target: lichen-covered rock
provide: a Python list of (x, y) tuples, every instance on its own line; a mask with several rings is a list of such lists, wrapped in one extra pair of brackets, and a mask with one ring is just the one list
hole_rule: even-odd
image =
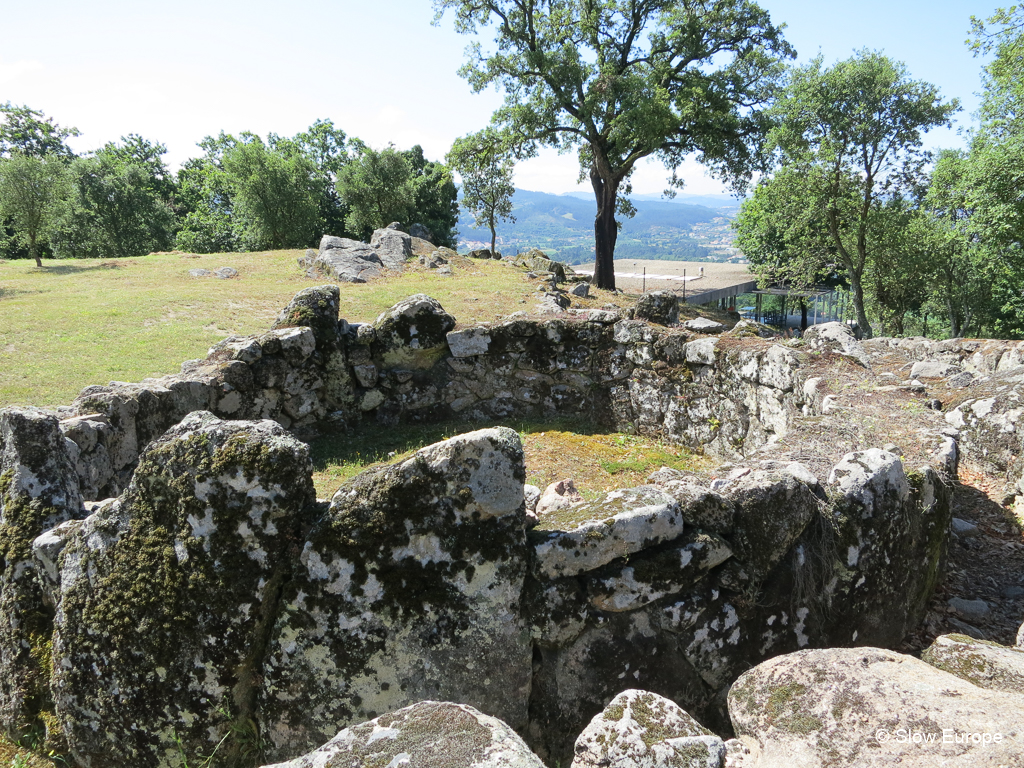
[(1024, 696), (1024, 649), (1006, 647), (993, 643), (978, 640), (962, 635), (944, 635), (937, 638), (922, 654), (921, 659), (935, 667), (968, 681), (979, 687)]
[(368, 470), (337, 491), (328, 514), (312, 529), (301, 555), (301, 565), (284, 592), (285, 607), (277, 622), (266, 677), (265, 711), (269, 755), (285, 756), (321, 743), (346, 724), (405, 706), (424, 697), (468, 703), (519, 728), (525, 726), (531, 664), (529, 629), (518, 608), (526, 571), (526, 556), (523, 452), (517, 433), (505, 427), (465, 434), (423, 449), (399, 464)]
[(642, 554), (629, 559), (625, 564), (607, 566), (595, 572), (588, 578), (586, 591), (592, 604), (600, 610), (612, 612), (634, 610), (666, 596), (676, 594), (696, 583), (710, 570), (724, 562), (733, 554), (728, 542), (713, 534), (694, 532), (683, 536), (671, 547), (652, 554)]
[(378, 316), (374, 324), (376, 338), (374, 349), (386, 367), (430, 368), (448, 349), (447, 334), (456, 326), (455, 318), (444, 310), (437, 300), (422, 294), (416, 294), (401, 301)]
[(644, 320), (662, 325), (675, 325), (678, 321), (678, 298), (672, 291), (651, 291), (641, 295), (637, 300), (634, 308), (635, 312), (634, 317), (639, 320)]
[(611, 766), (626, 768), (719, 768), (725, 752), (724, 743), (681, 708), (670, 700), (651, 692), (629, 689), (617, 695), (602, 712), (595, 716), (576, 740), (572, 768), (604, 768)]
[(723, 493), (734, 510), (730, 539), (735, 556), (751, 569), (752, 577), (763, 580), (787, 552), (818, 512), (820, 502), (811, 487), (790, 475), (756, 471), (740, 478)]
[(697, 317), (683, 323), (683, 327), (691, 331), (704, 334), (715, 334), (724, 332), (726, 328), (725, 324), (703, 317)]
[(1018, 764), (1024, 751), (1024, 696), (981, 688), (910, 656), (871, 647), (802, 651), (767, 660), (740, 676), (728, 693), (729, 712), (736, 734), (756, 738), (761, 750), (758, 766), (792, 766), (796, 768), (870, 768), (889, 764), (917, 768), (954, 765), (994, 768)]
[(392, 270), (401, 270), (408, 259), (412, 257), (412, 238), (408, 234), (390, 226), (386, 228), (375, 230), (372, 234), (370, 244), (375, 250), (383, 265)]
[(653, 482), (672, 496), (678, 503), (688, 524), (704, 530), (728, 536), (733, 530), (735, 519), (735, 508), (730, 500), (720, 494), (710, 490), (691, 478), (678, 478), (667, 475), (665, 480), (652, 478)]
[[(927, 466), (906, 474), (900, 456), (878, 448), (846, 454), (833, 470), (828, 481), (832, 503), (832, 532), (825, 540), (834, 553), (830, 569), (834, 579), (830, 590), (843, 596), (839, 603), (844, 609), (831, 611), (832, 643), (859, 642), (880, 646), (897, 644), (922, 616), (928, 599), (940, 577), (946, 549), (951, 512), (947, 488), (934, 470)], [(841, 627), (856, 627), (855, 634), (844, 637)], [(892, 568), (891, 563), (905, 563), (902, 568)]]
[(448, 344), (453, 356), (460, 358), (486, 354), (490, 345), (491, 337), (487, 328), (471, 328), (460, 331), (448, 333), (447, 338)]
[(33, 408), (7, 408), (0, 411), (0, 729), (16, 740), (42, 731), (51, 742), (55, 734), (51, 734), (53, 705), (49, 690), (49, 653), (54, 607), (45, 599), (32, 555), (32, 541), (45, 531), (62, 522), (84, 516), (77, 475), (66, 440), (55, 417)]
[(208, 755), (225, 738), (217, 754), (230, 761), (259, 737), (255, 705), (263, 655), (281, 587), (291, 571), (292, 549), (316, 512), (308, 449), (273, 422), (226, 422), (200, 411), (189, 416), (145, 451), (128, 489), (118, 500), (88, 517), (59, 550), (60, 584), (53, 648), (53, 688), (59, 720), (76, 761), (92, 768), (117, 765), (160, 766)]
[(334, 343), (339, 337), (339, 311), (340, 293), (337, 285), (323, 285), (303, 289), (297, 293), (279, 315), (271, 330), (305, 326), (312, 330), (318, 346), (322, 347)]
[(377, 250), (370, 245), (356, 240), (325, 235), (321, 241), (319, 254), (314, 263), (314, 269), (341, 282), (363, 283), (382, 274), (383, 264)]
[(579, 574), (606, 564), (619, 557), (627, 556), (658, 543), (676, 538), (683, 533), (684, 520), (677, 503), (673, 498), (655, 486), (642, 486), (610, 492), (601, 500), (574, 505), (543, 517), (540, 526), (530, 534), (534, 548), (536, 572), (546, 579)]
[(829, 322), (811, 326), (804, 333), (803, 339), (810, 349), (824, 351), (829, 351), (844, 355), (858, 362), (862, 365), (869, 366), (870, 356), (861, 343), (856, 338), (851, 328), (844, 323), (836, 322)]
[(516, 733), (505, 723), (464, 704), (430, 701), (423, 701), (363, 723), (346, 728), (321, 747), (301, 757), (263, 768), (344, 768), (367, 766), (433, 768), (544, 768), (543, 764)]
[(1022, 448), (1022, 435), (1024, 431), (1024, 400), (1020, 391), (1016, 388), (1003, 387), (985, 397), (967, 400), (945, 414), (946, 421), (960, 431), (960, 447), (987, 471), (1002, 476), (1017, 495), (1024, 495), (1024, 452)]

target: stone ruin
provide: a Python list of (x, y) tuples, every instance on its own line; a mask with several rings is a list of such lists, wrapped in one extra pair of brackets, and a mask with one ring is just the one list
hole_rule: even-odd
[[(1014, 375), (1024, 377), (1020, 344), (959, 342), (910, 350), (917, 357), (1009, 377), (1003, 397), (967, 402), (921, 434), (922, 460), (908, 467), (896, 452), (875, 447), (838, 457), (830, 471), (815, 471), (778, 448), (801, 421), (839, 419), (819, 372), (823, 362), (856, 370), (890, 342), (860, 345), (837, 323), (811, 330), (799, 350), (762, 338), (748, 322), (715, 336), (633, 319), (625, 310), (585, 310), (542, 321), (527, 316), (466, 328), (427, 295), (410, 296), (365, 325), (338, 320), (339, 288), (322, 286), (301, 291), (265, 335), (228, 338), (174, 376), (86, 388), (68, 408), (0, 410), (0, 722), (12, 737), (35, 734), (82, 766), (179, 766), (216, 752), (217, 764), (240, 766), (291, 759), (330, 740), (341, 729), (430, 699), (459, 703), (456, 721), (469, 711), (505, 722), (544, 760), (568, 765), (576, 736), (619, 692), (639, 688), (665, 697), (721, 733), (730, 730), (725, 698), (736, 678), (760, 661), (802, 649), (859, 646), (894, 647), (919, 620), (942, 570), (950, 519), (948, 486), (957, 476), (958, 439), (1006, 473), (1009, 486), (1022, 489), (1018, 422), (1021, 418)], [(516, 431), (492, 425), (423, 449), (407, 460), (363, 472), (325, 502), (314, 497), (308, 448), (292, 432), (324, 424), (495, 421), (553, 416), (582, 419), (707, 450), (746, 464), (709, 483), (689, 473), (662, 469), (647, 484), (567, 507), (527, 528), (523, 450)]]

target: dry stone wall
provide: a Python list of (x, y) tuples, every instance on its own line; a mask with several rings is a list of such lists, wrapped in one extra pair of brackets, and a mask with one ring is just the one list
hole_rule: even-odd
[(205, 360), (184, 363), (181, 373), (136, 384), (120, 383), (86, 388), (69, 408), (59, 409), (62, 429), (77, 447), (73, 457), (86, 499), (112, 498), (127, 486), (141, 450), (189, 413), (205, 409), (224, 419), (271, 419), (292, 430), (311, 427), (327, 419), (350, 424), (369, 419), (385, 425), (418, 421), (485, 421), (559, 417), (582, 418), (620, 430), (660, 435), (674, 442), (727, 454), (751, 449), (785, 433), (790, 419), (815, 406), (813, 395), (804, 394), (798, 355), (785, 347), (754, 338), (702, 336), (629, 318), (623, 311), (590, 310), (547, 321), (514, 317), (505, 322), (456, 330), (456, 320), (433, 299), (420, 295), (403, 300), (368, 325), (338, 321), (338, 287), (322, 286), (300, 292), (266, 335), (229, 338), (214, 347)]
[[(173, 377), (87, 389), (61, 416), (5, 410), (0, 418), (3, 464), (0, 662), (35, 698), (0, 690), (5, 729), (42, 728), (83, 766), (177, 766), (218, 749), (226, 766), (290, 759), (331, 739), (340, 729), (428, 699), (456, 701), (508, 722), (545, 760), (568, 763), (575, 735), (619, 692), (638, 687), (665, 696), (714, 727), (725, 722), (725, 692), (742, 670), (777, 653), (824, 645), (895, 645), (918, 619), (940, 573), (950, 518), (945, 482), (956, 473), (955, 445), (947, 440), (929, 465), (906, 469), (898, 456), (878, 448), (849, 454), (825, 478), (767, 452), (708, 485), (680, 472), (660, 471), (647, 484), (558, 510), (527, 529), (522, 446), (514, 431), (492, 426), (428, 447), (401, 463), (368, 471), (340, 488), (329, 505), (314, 499), (308, 450), (284, 430), (328, 420), (380, 422), (574, 416), (736, 455), (784, 434), (794, 418), (822, 407), (793, 350), (739, 333), (702, 337), (600, 310), (542, 322), (524, 318), (464, 329), (429, 296), (411, 296), (365, 326), (339, 321), (336, 286), (301, 291), (267, 335), (228, 339)], [(29, 628), (21, 619), (30, 603), (40, 617)]]

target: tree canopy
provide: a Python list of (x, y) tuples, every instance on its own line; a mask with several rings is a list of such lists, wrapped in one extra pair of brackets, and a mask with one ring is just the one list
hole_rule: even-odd
[(629, 215), (629, 179), (639, 161), (653, 155), (673, 170), (693, 154), (715, 174), (740, 188), (758, 163), (758, 147), (767, 127), (761, 106), (768, 100), (780, 71), (780, 60), (794, 54), (765, 10), (748, 0), (434, 0), (437, 21), (450, 10), (458, 32), (470, 33), (494, 23), (496, 50), (487, 52), (478, 42), (470, 45), (467, 62), (460, 71), (476, 92), (495, 84), (505, 93), (504, 105), (494, 114), (492, 122), (527, 151), (543, 144), (561, 150), (578, 149), (582, 178), (589, 177), (598, 204), (595, 219), (595, 282), (601, 288), (614, 288), (614, 250), (618, 229), (616, 211)]
[[(791, 212), (803, 208), (814, 213), (812, 228), (818, 239), (823, 231), (849, 282), (858, 324), (868, 337), (873, 332), (865, 306), (865, 276), (891, 210), (883, 211), (885, 200), (921, 184), (923, 168), (930, 156), (922, 150), (922, 135), (931, 128), (947, 124), (960, 105), (956, 99), (945, 103), (934, 85), (911, 79), (904, 65), (876, 52), (863, 49), (849, 59), (826, 68), (820, 55), (807, 65), (790, 70), (785, 88), (768, 113), (773, 122), (768, 142), (783, 173), (777, 181), (770, 177), (761, 183), (777, 189), (774, 194), (791, 196), (785, 205)], [(821, 243), (814, 249), (790, 249), (787, 259), (817, 258)], [(740, 219), (741, 237), (752, 219), (749, 215)]]
[(462, 205), (473, 215), (475, 228), (487, 226), (491, 234), (491, 253), (496, 251), (496, 227), (499, 221), (514, 221), (512, 200), (515, 190), (513, 182), (514, 159), (510, 150), (500, 133), (492, 129), (487, 129), (456, 140), (446, 158), (449, 164), (462, 176)]
[(10, 156), (0, 159), (0, 220), (8, 219), (17, 241), (27, 248), (29, 257), (35, 260), (37, 266), (41, 268), (40, 247), (48, 240), (58, 221), (60, 207), (67, 195), (67, 167), (59, 158), (34, 155), (18, 151)]
[(415, 208), (416, 196), (412, 165), (406, 155), (392, 147), (378, 151), (365, 146), (358, 158), (346, 166), (339, 175), (337, 186), (339, 194), (350, 211), (346, 219), (346, 227), (365, 240), (375, 230), (386, 226), (393, 221), (408, 222)]
[(63, 128), (41, 112), (25, 106), (15, 106), (10, 101), (0, 105), (0, 158), (17, 152), (38, 157), (52, 155), (71, 160), (74, 154), (66, 142), (68, 138), (80, 136), (79, 131), (74, 127)]

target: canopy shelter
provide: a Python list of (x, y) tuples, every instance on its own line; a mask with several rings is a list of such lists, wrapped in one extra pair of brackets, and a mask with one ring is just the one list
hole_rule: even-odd
[[(799, 289), (775, 286), (752, 291), (755, 296), (754, 319), (759, 322), (780, 327), (789, 327), (792, 323), (788, 320), (793, 309), (802, 315), (800, 300), (804, 301), (807, 307), (809, 325), (841, 319), (845, 314), (847, 295), (827, 286), (817, 286)], [(764, 306), (764, 296), (781, 296), (781, 308), (766, 310)]]

